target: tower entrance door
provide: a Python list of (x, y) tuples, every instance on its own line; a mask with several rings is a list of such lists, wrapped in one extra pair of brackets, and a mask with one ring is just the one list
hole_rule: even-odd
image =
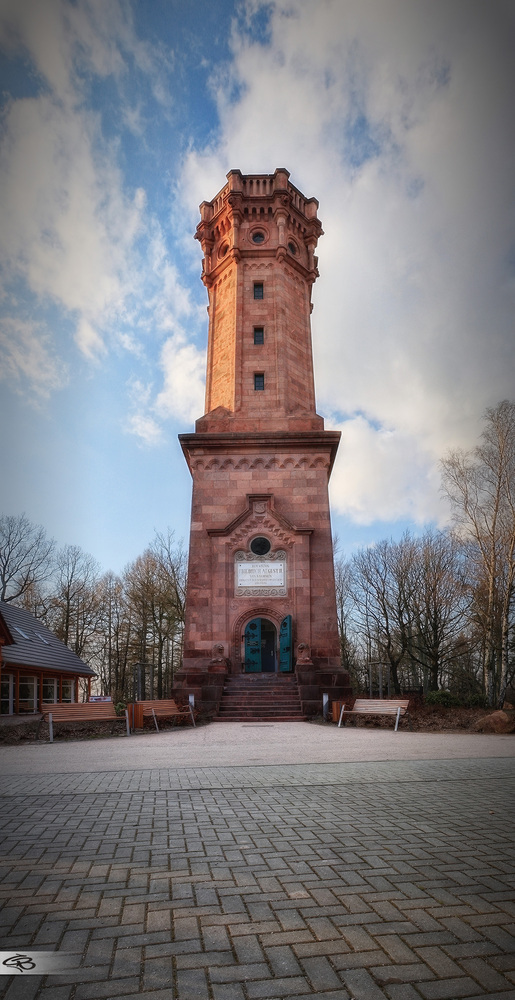
[(269, 673), (278, 671), (284, 672), (292, 670), (291, 645), (291, 616), (288, 615), (281, 623), (279, 638), (279, 651), (277, 647), (277, 631), (273, 623), (265, 618), (255, 618), (248, 622), (245, 628), (245, 659), (244, 668), (247, 673), (254, 672)]

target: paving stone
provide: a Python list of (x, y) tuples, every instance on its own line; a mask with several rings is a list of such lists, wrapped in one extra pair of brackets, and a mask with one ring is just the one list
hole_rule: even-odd
[(260, 1000), (260, 998), (267, 1000), (272, 997), (276, 998), (289, 997), (312, 993), (311, 988), (304, 978), (300, 977), (292, 977), (290, 978), (270, 978), (262, 982), (248, 982), (246, 985), (246, 991), (250, 1000)]
[(448, 978), (461, 975), (462, 971), (458, 965), (448, 957), (442, 949), (438, 947), (424, 947), (416, 949), (419, 957), (435, 974), (441, 978)]
[(210, 976), (212, 982), (239, 982), (251, 980), (261, 980), (270, 978), (270, 970), (267, 964), (263, 963), (225, 965), (211, 969)]
[(70, 984), (66, 986), (59, 986), (54, 984), (41, 988), (39, 996), (40, 996), (40, 1000), (69, 1000), (75, 992), (75, 986)]
[(433, 971), (422, 963), (411, 964), (394, 965), (372, 967), (370, 971), (373, 976), (382, 983), (392, 983), (420, 981), (434, 979), (435, 975)]
[(222, 985), (214, 983), (212, 987), (213, 996), (214, 1000), (245, 1000), (244, 990), (242, 985), (238, 983), (225, 983)]
[(12, 981), (7, 985), (3, 996), (3, 1000), (34, 1000), (40, 989), (41, 983), (40, 977), (32, 976), (19, 976), (10, 977)]
[(358, 969), (354, 970), (344, 971), (341, 974), (343, 980), (354, 1000), (384, 1000), (385, 994), (376, 984), (369, 973), (364, 969)]
[(115, 953), (111, 974), (112, 978), (122, 978), (140, 974), (142, 967), (143, 952), (141, 948), (135, 948), (117, 947)]
[(385, 987), (385, 995), (391, 1000), (420, 1000), (420, 994), (411, 985), (405, 984), (400, 984), (398, 985), (390, 985)]
[(263, 948), (260, 939), (255, 935), (248, 935), (241, 937), (237, 937), (233, 939), (232, 944), (237, 961), (244, 963), (263, 962), (265, 959)]
[(490, 992), (508, 990), (511, 988), (512, 984), (483, 959), (478, 957), (462, 959), (461, 964), (464, 970), (470, 974), (479, 984)]
[(176, 991), (177, 997), (181, 1000), (209, 1000), (209, 988), (204, 970), (197, 969), (193, 970), (181, 970), (177, 971), (176, 984)]
[(490, 960), (490, 964), (496, 969), (501, 970), (499, 971), (515, 972), (515, 952), (510, 955), (494, 955)]
[(274, 976), (297, 975), (302, 973), (299, 963), (291, 947), (283, 946), (274, 946), (266, 948), (266, 957)]
[(142, 984), (143, 990), (152, 990), (167, 989), (171, 988), (174, 976), (174, 972), (171, 957), (161, 957), (163, 958), (146, 959), (143, 965), (142, 980)]
[[(107, 1000), (135, 996), (166, 1000), (279, 1000), (310, 995), (333, 1000), (439, 1000), (466, 996), (514, 999), (514, 909), (508, 893), (515, 874), (513, 851), (513, 760), (475, 759), (389, 761), (295, 765), (184, 767), (117, 770), (19, 776), (17, 796), (7, 791), (0, 817), (6, 875), (0, 885), (0, 926), (9, 946), (46, 946), (81, 956), (81, 973), (61, 978), (55, 1000)], [(27, 976), (32, 1000), (52, 1000), (49, 983)], [(207, 740), (211, 726), (191, 736)], [(148, 753), (153, 759), (155, 742), (148, 743)], [(489, 746), (479, 736), (474, 746)]]
[(510, 991), (499, 993), (497, 992), (493, 994), (490, 993), (486, 994), (483, 992), (480, 994), (475, 994), (466, 1000), (485, 1000), (485, 996), (488, 996), (488, 1000), (515, 1000), (515, 990), (508, 990)]
[(140, 984), (139, 976), (131, 979), (127, 979), (115, 981), (106, 979), (101, 982), (84, 984), (80, 983), (76, 986), (76, 990), (74, 1000), (106, 1000), (110, 1000), (110, 998), (121, 997), (128, 994), (139, 994)]
[(425, 983), (419, 982), (415, 984), (417, 988), (426, 1000), (455, 1000), (462, 997), (469, 997), (476, 991), (477, 987), (473, 980), (467, 977), (451, 979), (443, 979), (438, 982), (429, 982)]
[(341, 978), (337, 975), (326, 957), (310, 957), (302, 960), (302, 967), (313, 988), (317, 993), (322, 990), (337, 989), (341, 988)]
[(378, 934), (375, 938), (376, 942), (386, 953), (393, 963), (416, 962), (418, 956), (395, 934)]

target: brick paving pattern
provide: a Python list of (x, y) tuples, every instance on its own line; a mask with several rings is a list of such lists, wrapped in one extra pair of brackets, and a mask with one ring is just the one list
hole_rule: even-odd
[[(138, 997), (161, 1000), (280, 1000), (315, 996), (324, 1000), (453, 1000), (458, 997), (515, 1000), (515, 957), (514, 744), (506, 744), (503, 757), (481, 756), (484, 738), (476, 737), (477, 757), (453, 760), (451, 739), (448, 759), (359, 761), (238, 766), (154, 768), (150, 741), (147, 767), (128, 768), (129, 744), (124, 745), (126, 768), (87, 772), (89, 744), (80, 744), (85, 773), (58, 771), (52, 747), (43, 747), (49, 774), (6, 774), (2, 780), (0, 949), (55, 950), (73, 957), (76, 969), (59, 976), (0, 976), (0, 994), (10, 1000), (82, 1000)], [(266, 754), (267, 730), (255, 729), (252, 747)], [(370, 733), (380, 756), (382, 733)], [(105, 740), (105, 752), (123, 741)]]

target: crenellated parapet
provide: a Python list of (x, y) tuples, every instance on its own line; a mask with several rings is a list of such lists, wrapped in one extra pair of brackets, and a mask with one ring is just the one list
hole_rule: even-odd
[(240, 261), (248, 257), (271, 258), (289, 263), (311, 285), (318, 275), (315, 251), (319, 237), (324, 233), (317, 215), (318, 203), (316, 198), (308, 199), (289, 181), (289, 171), (279, 167), (273, 175), (244, 175), (238, 170), (231, 170), (227, 176), (227, 183), (211, 202), (203, 202), (200, 207), (201, 220), (194, 236), (201, 244), (204, 255), (202, 278), (208, 289), (231, 263)]

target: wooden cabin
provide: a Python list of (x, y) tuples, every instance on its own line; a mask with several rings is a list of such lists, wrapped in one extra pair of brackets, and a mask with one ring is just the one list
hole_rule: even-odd
[(74, 702), (80, 700), (79, 682), (81, 678), (86, 680), (89, 695), (95, 672), (49, 630), (46, 626), (27, 611), (10, 603), (0, 601), (0, 715), (25, 715), (41, 712), (45, 703)]

